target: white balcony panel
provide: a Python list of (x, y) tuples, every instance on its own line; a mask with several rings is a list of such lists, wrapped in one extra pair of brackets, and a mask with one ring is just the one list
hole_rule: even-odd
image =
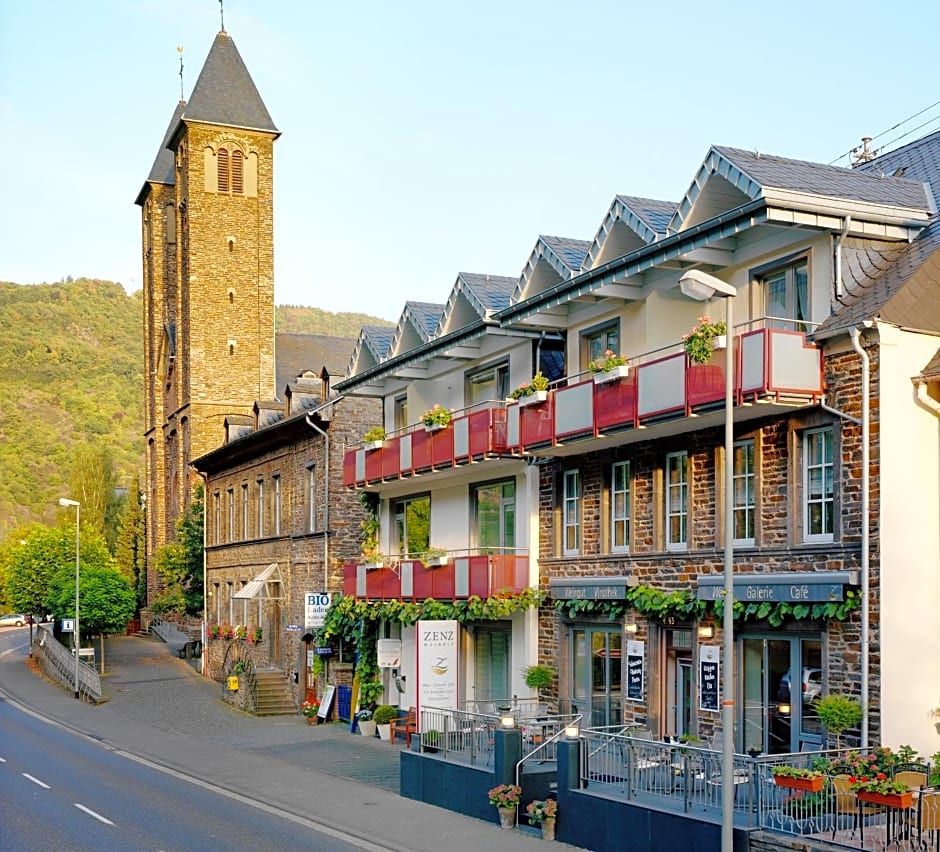
[(365, 449), (360, 449), (356, 451), (355, 462), (355, 477), (357, 481), (361, 481), (365, 479)]
[(589, 382), (558, 389), (555, 393), (555, 434), (560, 435), (593, 430), (593, 383)]
[(637, 371), (638, 417), (643, 418), (662, 411), (685, 407), (685, 373), (686, 359), (684, 355), (677, 356), (638, 366)]
[(455, 597), (469, 597), (469, 570), (470, 562), (469, 557), (457, 557), (454, 562), (455, 578)]
[(412, 435), (409, 433), (401, 436), (399, 443), (400, 465), (400, 470), (404, 471), (409, 470), (412, 466)]
[(469, 454), (469, 418), (465, 417), (453, 420), (454, 446), (454, 454), (459, 457), (464, 456)]
[(520, 406), (513, 404), (507, 407), (507, 442), (509, 447), (518, 447), (520, 442)]
[(414, 563), (409, 561), (402, 561), (400, 564), (401, 597), (412, 597), (414, 592), (413, 579)]
[(762, 331), (760, 333), (745, 335), (740, 338), (742, 358), (741, 388), (745, 391), (762, 388), (764, 384), (765, 356), (764, 342), (766, 332)]
[(821, 390), (819, 377), (820, 357), (818, 349), (805, 347), (803, 334), (774, 331), (771, 336), (771, 369), (770, 384), (773, 389)]
[(365, 565), (361, 564), (356, 567), (356, 593), (357, 597), (364, 598), (367, 594), (367, 588), (366, 584), (367, 570)]

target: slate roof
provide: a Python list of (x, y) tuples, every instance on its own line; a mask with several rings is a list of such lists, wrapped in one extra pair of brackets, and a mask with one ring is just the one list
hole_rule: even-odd
[(921, 372), (921, 377), (930, 380), (936, 380), (940, 379), (940, 350), (939, 348), (930, 361)]
[(186, 120), (279, 133), (271, 118), (245, 65), (231, 37), (223, 31), (217, 34), (194, 88), (182, 118)]
[(797, 191), (816, 195), (848, 199), (861, 202), (922, 209), (930, 208), (929, 199), (921, 182), (903, 177), (889, 177), (866, 172), (727, 147), (716, 146), (712, 148), (761, 186)]
[(277, 333), (275, 337), (276, 355), (276, 382), (275, 391), (278, 399), (283, 400), (284, 391), (287, 386), (296, 382), (298, 376), (306, 370), (319, 374), (324, 366), (333, 378), (343, 375), (355, 345), (355, 339), (323, 335), (311, 334)]
[(591, 245), (590, 241), (553, 236), (540, 236), (540, 238), (573, 273), (579, 272), (589, 249)]
[(378, 362), (387, 355), (396, 331), (396, 326), (363, 326), (360, 331), (360, 335), (363, 342), (371, 350), (374, 360)]
[(506, 276), (499, 276), (460, 272), (458, 278), (478, 300), (486, 311), (495, 312), (503, 309), (508, 306), (513, 291), (518, 283), (518, 279)]
[(940, 202), (940, 157), (937, 152), (940, 147), (940, 130), (904, 146), (891, 151), (856, 167), (857, 171), (879, 175), (891, 175), (903, 168), (903, 178), (925, 182), (930, 185), (935, 203)]
[(175, 184), (175, 157), (172, 151), (167, 147), (174, 130), (183, 114), (186, 105), (186, 101), (179, 101), (175, 108), (148, 176), (147, 181), (171, 186)]
[(427, 342), (436, 330), (445, 306), (441, 304), (407, 301), (403, 314), (409, 314), (416, 329), (423, 340)]
[(668, 225), (678, 206), (677, 202), (672, 202), (638, 197), (626, 196), (617, 194), (616, 198), (619, 202), (629, 209), (652, 230), (660, 235), (666, 235)]

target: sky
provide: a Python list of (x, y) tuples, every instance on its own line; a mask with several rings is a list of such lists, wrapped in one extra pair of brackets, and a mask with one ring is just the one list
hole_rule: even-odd
[[(863, 135), (875, 137), (874, 147), (894, 148), (940, 127), (936, 34), (940, 28), (940, 4), (923, 2), (900, 7), (861, 1), (767, 3), (609, 0), (575, 3), (522, 0), (325, 2), (321, 0), (224, 0), (224, 22), (282, 135), (275, 145), (275, 302), (398, 319), (407, 299), (444, 304), (460, 271), (519, 277), (540, 234), (593, 239), (616, 193), (679, 201), (713, 143), (842, 166)], [(183, 47), (183, 85), (188, 98), (220, 24), (219, 0), (50, 0), (0, 4), (0, 117), (6, 202), (0, 212), (0, 279), (28, 285), (82, 276), (120, 281), (130, 293), (141, 288), (140, 209), (134, 205), (180, 94), (178, 45)]]

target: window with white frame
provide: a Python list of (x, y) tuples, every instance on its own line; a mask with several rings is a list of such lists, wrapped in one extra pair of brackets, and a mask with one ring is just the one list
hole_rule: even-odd
[(233, 488), (229, 488), (226, 493), (227, 499), (227, 541), (231, 542), (235, 541), (235, 534), (236, 530), (235, 519), (235, 497)]
[(515, 546), (515, 480), (507, 480), (472, 486), (474, 522), (473, 537), (473, 545), (484, 553), (512, 553)]
[(509, 367), (506, 361), (477, 370), (467, 375), (467, 402), (468, 408), (492, 400), (504, 400), (509, 394)]
[(586, 370), (589, 362), (602, 358), (608, 350), (616, 354), (620, 354), (620, 345), (619, 322), (614, 322), (601, 327), (590, 329), (583, 333), (581, 347), (582, 369)]
[(257, 479), (256, 496), (257, 530), (257, 536), (260, 540), (265, 534), (265, 504), (264, 500), (265, 496), (263, 479)]
[(562, 497), (562, 549), (563, 555), (577, 555), (580, 550), (580, 524), (581, 496), (580, 475), (578, 470), (568, 470), (563, 472)]
[(314, 532), (317, 528), (316, 512), (317, 508), (316, 495), (316, 464), (309, 464), (306, 469), (306, 492), (307, 514), (307, 531)]
[(630, 464), (627, 460), (613, 463), (611, 471), (610, 496), (610, 549), (614, 552), (627, 552), (630, 548), (631, 516)]
[(732, 477), (734, 543), (749, 546), (755, 543), (755, 443), (753, 439), (735, 442)]
[(274, 529), (274, 535), (279, 536), (281, 532), (282, 494), (281, 493), (281, 478), (280, 474), (276, 474), (272, 477), (274, 494), (273, 496), (274, 508), (274, 515), (273, 519)]
[(408, 408), (407, 395), (403, 394), (395, 398), (393, 402), (393, 427), (396, 432), (402, 430), (409, 425), (408, 418)]
[(806, 430), (803, 436), (803, 537), (805, 542), (824, 542), (833, 540), (834, 522), (834, 470), (833, 431), (830, 427)]
[(808, 262), (805, 257), (795, 262), (759, 276), (763, 292), (765, 312), (770, 326), (792, 331), (807, 331), (810, 316), (808, 274)]
[(430, 546), (430, 496), (426, 494), (396, 500), (392, 505), (392, 514), (396, 531), (398, 554), (402, 557), (414, 557), (427, 552)]
[(666, 455), (665, 471), (666, 475), (665, 500), (666, 539), (666, 550), (688, 549), (688, 455), (685, 451)]
[(241, 504), (242, 526), (242, 540), (248, 541), (250, 535), (250, 517), (249, 510), (250, 506), (249, 495), (249, 488), (247, 483), (243, 483), (241, 487)]

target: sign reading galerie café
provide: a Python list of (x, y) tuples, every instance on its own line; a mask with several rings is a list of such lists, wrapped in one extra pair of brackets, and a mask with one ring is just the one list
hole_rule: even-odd
[(456, 620), (429, 620), (417, 622), (417, 650), (418, 700), (420, 706), (447, 709), (458, 709), (458, 642), (459, 628)]

